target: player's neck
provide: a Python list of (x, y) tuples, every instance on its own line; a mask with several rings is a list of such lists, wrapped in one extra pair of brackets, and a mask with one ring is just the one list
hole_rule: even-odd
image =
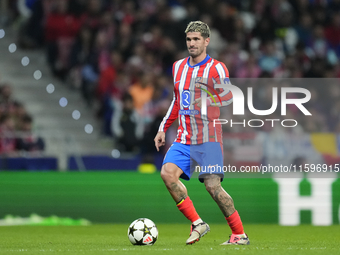
[(207, 54), (208, 53), (202, 53), (202, 54), (196, 57), (194, 57), (190, 56), (189, 60), (189, 64), (192, 66), (193, 66), (201, 62), (206, 58)]

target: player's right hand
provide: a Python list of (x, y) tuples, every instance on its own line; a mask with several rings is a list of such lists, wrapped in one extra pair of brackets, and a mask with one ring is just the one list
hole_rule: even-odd
[(165, 132), (160, 131), (160, 133), (159, 131), (154, 139), (155, 143), (155, 148), (156, 146), (157, 151), (159, 151), (159, 147), (164, 146), (165, 144)]

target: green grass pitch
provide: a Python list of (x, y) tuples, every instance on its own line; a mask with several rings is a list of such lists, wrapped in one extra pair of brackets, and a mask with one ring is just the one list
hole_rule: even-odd
[(230, 232), (228, 225), (218, 224), (210, 224), (211, 232), (202, 238), (200, 242), (187, 246), (185, 242), (189, 232), (189, 224), (158, 224), (159, 238), (153, 246), (132, 246), (127, 237), (127, 229), (129, 224), (108, 224), (108, 225), (76, 226), (24, 226), (0, 227), (0, 255), (23, 254), (30, 254), (34, 255), (45, 254), (70, 254), (74, 255), (81, 254), (97, 255), (106, 254), (174, 254), (178, 255), (183, 254), (187, 255), (192, 254), (198, 255), (203, 254), (285, 254), (340, 254), (340, 226), (318, 227), (304, 225), (293, 227), (285, 227), (274, 225), (246, 225), (245, 229), (249, 236), (251, 244), (247, 246), (220, 246), (219, 244), (227, 240)]

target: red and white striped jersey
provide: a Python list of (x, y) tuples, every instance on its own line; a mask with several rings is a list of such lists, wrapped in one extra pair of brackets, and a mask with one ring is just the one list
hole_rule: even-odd
[[(232, 94), (229, 90), (214, 88), (214, 84), (226, 79), (229, 81), (229, 73), (224, 63), (217, 61), (208, 55), (203, 61), (193, 66), (189, 65), (189, 57), (176, 61), (173, 65), (174, 90), (173, 99), (169, 108), (159, 127), (159, 131), (165, 132), (178, 117), (179, 125), (177, 132), (177, 137), (175, 141), (184, 144), (199, 144), (207, 142), (219, 142), (222, 144), (222, 125), (214, 125), (214, 119), (219, 119), (220, 113), (220, 108), (212, 105), (207, 107), (206, 114), (202, 114), (202, 109), (193, 103), (195, 99), (202, 98), (206, 98), (212, 101), (217, 101), (219, 106), (227, 105), (232, 102)], [(211, 100), (211, 95), (215, 98)]]

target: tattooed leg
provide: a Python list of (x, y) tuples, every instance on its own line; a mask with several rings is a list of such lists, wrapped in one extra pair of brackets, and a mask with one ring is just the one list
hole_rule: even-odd
[(164, 164), (161, 170), (161, 177), (163, 180), (167, 188), (175, 202), (178, 203), (183, 199), (184, 199), (188, 196), (186, 187), (184, 185), (179, 179), (180, 176), (183, 172), (179, 167), (172, 163), (168, 163)]
[(218, 205), (225, 217), (228, 217), (235, 212), (235, 209), (233, 200), (229, 194), (222, 188), (220, 180), (220, 177), (217, 175), (211, 174), (213, 175), (209, 175), (204, 179), (204, 183), (205, 185), (207, 190), (211, 196)]

